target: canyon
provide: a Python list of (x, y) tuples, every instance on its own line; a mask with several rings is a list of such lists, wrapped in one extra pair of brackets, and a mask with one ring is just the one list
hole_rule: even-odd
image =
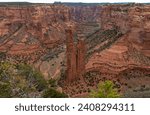
[(76, 4), (55, 3), (53, 4), (0, 4), (0, 61), (9, 61), (15, 63), (27, 63), (40, 71), (46, 80), (53, 79), (57, 81), (58, 89), (60, 89), (71, 97), (87, 97), (90, 91), (97, 88), (97, 84), (106, 80), (111, 80), (119, 90), (120, 93), (125, 97), (150, 97), (150, 4), (137, 4), (133, 3), (129, 4), (88, 4)]

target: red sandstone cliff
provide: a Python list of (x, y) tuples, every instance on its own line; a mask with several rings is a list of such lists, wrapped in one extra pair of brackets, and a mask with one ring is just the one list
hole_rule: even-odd
[[(16, 62), (26, 62), (32, 64), (33, 64), (43, 72), (45, 76), (60, 76), (58, 75), (60, 67), (60, 66), (64, 59), (65, 55), (65, 39), (66, 41), (65, 28), (71, 27), (75, 32), (76, 27), (76, 23), (84, 21), (87, 22), (89, 21), (98, 20), (99, 16), (99, 7), (70, 7), (63, 5), (52, 5), (54, 4), (48, 5), (42, 4), (40, 5), (25, 5), (21, 6), (17, 5), (11, 5), (1, 6), (0, 9), (0, 52), (6, 53), (6, 59), (9, 60), (13, 60)], [(48, 65), (55, 65), (54, 67), (50, 66)], [(52, 60), (49, 63), (48, 60)], [(58, 55), (58, 60), (55, 56), (57, 57)]]
[[(112, 30), (113, 28), (117, 28), (123, 35), (112, 44), (111, 43), (110, 47), (105, 47), (104, 50), (94, 52), (86, 65), (86, 71), (99, 71), (101, 76), (103, 76), (103, 80), (107, 79), (112, 80), (117, 84), (118, 84), (119, 89), (121, 87), (123, 91), (127, 92), (127, 90), (132, 92), (137, 87), (144, 85), (148, 87), (149, 87), (150, 81), (149, 77), (150, 63), (150, 49), (150, 43), (149, 28), (150, 30), (149, 22), (150, 24), (149, 18), (150, 12), (149, 14), (150, 6), (146, 6), (142, 5), (143, 6), (132, 5), (134, 6), (126, 5), (112, 5), (108, 6), (105, 6), (101, 9), (103, 9), (101, 17), (101, 21), (102, 29), (107, 30)], [(105, 41), (95, 47), (101, 47), (101, 45), (106, 44), (104, 43), (108, 41)]]
[[(83, 81), (72, 82), (72, 86), (63, 86), (63, 90), (70, 94), (72, 96), (74, 96), (86, 93), (92, 88), (96, 86), (99, 82), (107, 79), (112, 80), (120, 87), (124, 90), (131, 86), (134, 88), (140, 84), (150, 84), (149, 76), (150, 60), (150, 22), (150, 5), (132, 5), (125, 5), (89, 6), (84, 7), (80, 6), (76, 7), (72, 6), (58, 5), (41, 5), (19, 6), (0, 6), (0, 52), (6, 54), (5, 56), (6, 60), (13, 61), (17, 63), (22, 62), (26, 62), (31, 64), (38, 68), (44, 74), (47, 79), (51, 78), (59, 78), (61, 68), (69, 68), (67, 73), (70, 81), (78, 76), (82, 76), (84, 72), (85, 74)], [(85, 38), (77, 41), (76, 34), (78, 32), (84, 34)], [(74, 31), (71, 33), (66, 34), (64, 30), (70, 28)]]
[[(150, 28), (149, 23), (150, 23), (148, 19), (150, 6), (136, 6), (136, 5), (131, 7), (130, 5), (121, 5), (123, 6), (115, 5), (111, 5), (109, 6), (105, 6), (101, 9), (103, 9), (101, 13), (101, 25), (104, 30), (112, 29), (114, 28), (118, 28), (119, 30), (123, 35), (118, 41), (116, 41), (114, 45), (113, 45), (108, 49), (98, 54), (93, 54), (97, 57), (93, 57), (91, 58), (95, 59), (90, 62), (94, 63), (102, 63), (102, 62), (106, 63), (107, 61), (111, 63), (114, 62), (116, 67), (116, 64), (121, 65), (135, 64), (140, 65), (150, 65), (148, 57), (149, 59), (150, 50), (149, 29), (147, 28)], [(94, 60), (95, 60), (98, 62), (94, 62)], [(89, 67), (89, 65), (86, 66)]]

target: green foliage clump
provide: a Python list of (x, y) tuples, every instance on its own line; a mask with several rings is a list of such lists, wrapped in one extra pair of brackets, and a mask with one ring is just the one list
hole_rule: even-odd
[(47, 98), (67, 98), (68, 97), (65, 93), (61, 93), (52, 88), (47, 89), (49, 90), (45, 90), (42, 97)]
[(40, 96), (40, 92), (42, 92), (49, 87), (44, 77), (40, 72), (29, 65), (27, 64), (19, 63), (21, 64), (16, 64), (6, 61), (1, 61), (0, 64), (0, 97), (32, 97), (32, 95), (37, 94), (37, 95), (39, 94)]
[(118, 98), (122, 96), (118, 93), (118, 92), (116, 88), (114, 88), (114, 83), (111, 81), (106, 81), (100, 84), (98, 84), (98, 89), (94, 91), (95, 90), (91, 91), (90, 96), (90, 97), (97, 98)]
[(34, 87), (40, 91), (41, 91), (46, 88), (47, 88), (47, 84), (46, 80), (45, 80), (43, 75), (37, 70), (32, 68), (30, 65), (24, 64), (19, 64), (16, 66), (19, 71), (20, 75), (24, 76), (27, 81), (30, 81), (28, 82), (34, 86)]
[(12, 97), (11, 93), (12, 95), (11, 88), (11, 87), (9, 83), (2, 83), (1, 81), (0, 86), (0, 98), (8, 98)]
[(5, 57), (6, 55), (6, 53), (4, 52), (0, 52), (0, 59)]
[(11, 73), (11, 69), (13, 65), (8, 62), (0, 62), (0, 81), (3, 82), (8, 82), (8, 79), (10, 78), (12, 71)]
[(57, 86), (56, 81), (57, 80), (50, 78), (52, 79), (48, 80), (48, 84), (52, 87), (56, 87)]
[(10, 69), (14, 66), (12, 64), (6, 61), (1, 61), (0, 64), (0, 98), (7, 98), (12, 97), (11, 83), (10, 82), (12, 70)]
[(67, 97), (67, 95), (63, 93), (58, 92), (56, 89), (57, 85), (56, 80), (52, 79), (51, 79), (48, 81), (45, 80), (44, 77), (41, 72), (37, 70), (31, 66), (27, 64), (22, 63), (18, 64), (16, 64), (6, 61), (1, 61), (0, 64), (0, 98), (3, 97), (47, 97), (56, 98)]

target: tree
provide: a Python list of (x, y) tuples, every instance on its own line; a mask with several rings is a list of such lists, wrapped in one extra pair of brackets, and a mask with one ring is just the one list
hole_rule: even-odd
[(30, 82), (30, 86), (31, 84), (33, 88), (34, 87), (39, 91), (41, 91), (47, 88), (47, 83), (45, 79), (44, 78), (44, 77), (41, 72), (31, 66), (30, 65), (21, 63), (21, 64), (16, 65), (17, 70), (18, 70), (20, 75), (23, 76), (24, 76), (25, 79), (29, 82)]
[(48, 86), (47, 82), (44, 78), (44, 77), (41, 72), (31, 66), (27, 64), (22, 63), (16, 64), (12, 63), (8, 61), (1, 61), (0, 64), (0, 97), (31, 97), (32, 95), (35, 96), (35, 95), (39, 97), (43, 91), (48, 88)]
[(12, 94), (11, 89), (11, 88), (10, 84), (6, 83), (4, 83), (0, 82), (0, 98), (8, 98), (12, 97), (11, 94)]
[(49, 83), (50, 87), (57, 87), (57, 85), (56, 80), (51, 78), (51, 79), (48, 80), (48, 85)]
[(48, 98), (67, 98), (68, 96), (64, 93), (59, 92), (52, 88), (49, 88), (49, 89), (43, 92), (43, 96), (41, 97)]
[(108, 80), (104, 82), (98, 84), (98, 89), (94, 91), (94, 90), (91, 91), (90, 96), (90, 97), (97, 98), (117, 98), (122, 96), (118, 93), (118, 92), (116, 88), (113, 87), (115, 86), (114, 83), (112, 81), (108, 81)]

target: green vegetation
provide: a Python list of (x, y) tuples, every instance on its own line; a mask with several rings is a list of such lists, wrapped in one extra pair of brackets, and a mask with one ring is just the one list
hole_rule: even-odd
[(0, 52), (0, 59), (6, 56), (6, 53), (4, 52)]
[(48, 84), (52, 87), (56, 87), (57, 86), (56, 81), (56, 80), (51, 78), (48, 82)]
[(10, 82), (8, 80), (10, 77), (10, 68), (12, 65), (8, 62), (0, 62), (0, 98), (2, 98), (6, 97), (7, 98), (12, 96), (11, 93), (12, 93), (11, 88)]
[(12, 70), (10, 69), (14, 67), (13, 66), (12, 64), (8, 62), (2, 62), (4, 61), (0, 62), (0, 81), (5, 83), (9, 83), (8, 79), (11, 77), (12, 71), (11, 73)]
[(0, 81), (0, 98), (7, 98), (12, 97), (11, 92), (12, 94), (10, 84), (8, 83), (1, 83)]
[(109, 81), (105, 81), (105, 82), (98, 84), (98, 89), (94, 91), (95, 90), (91, 91), (90, 96), (90, 97), (97, 98), (118, 98), (122, 96), (118, 93), (116, 88), (114, 88), (114, 86), (113, 82)]
[[(11, 63), (7, 61), (1, 61), (0, 64), (0, 98), (5, 97), (42, 97), (42, 96), (47, 97), (68, 97), (63, 93), (61, 93), (57, 91), (56, 90), (57, 87), (56, 80), (51, 79), (48, 81), (45, 80), (44, 77), (41, 72), (38, 71), (38, 70), (27, 64), (22, 63), (18, 64)], [(50, 88), (54, 87), (53, 88), (53, 89)]]
[(44, 92), (42, 97), (47, 98), (67, 98), (68, 97), (65, 93), (61, 93), (52, 88), (50, 88)]
[(37, 89), (39, 90), (37, 91), (42, 91), (43, 89), (47, 88), (47, 84), (45, 79), (44, 78), (44, 77), (38, 70), (34, 69), (29, 65), (25, 64), (19, 64), (16, 66), (19, 71), (20, 75), (24, 76), (26, 80), (33, 84), (33, 86)]

